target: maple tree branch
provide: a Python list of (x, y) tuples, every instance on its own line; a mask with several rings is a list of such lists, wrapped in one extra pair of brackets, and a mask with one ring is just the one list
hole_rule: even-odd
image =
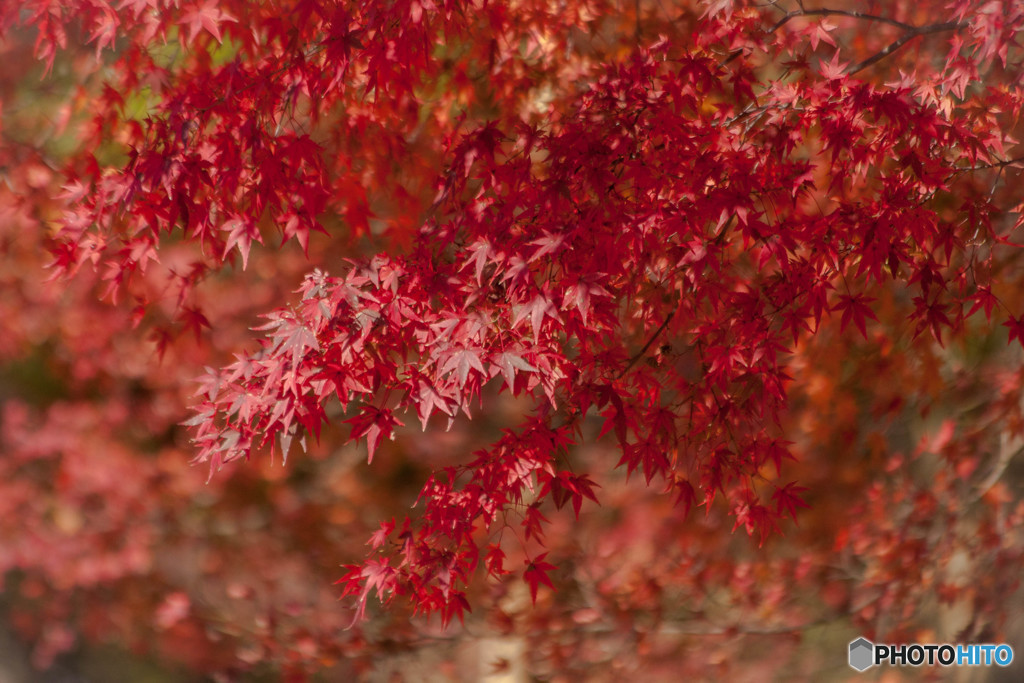
[(663, 322), (645, 344), (639, 352), (630, 358), (630, 362), (626, 366), (619, 374), (617, 378), (623, 377), (639, 360), (649, 349), (671, 321), (676, 311), (674, 310), (668, 314)]
[(845, 75), (852, 75), (878, 62), (899, 49), (909, 41), (920, 36), (949, 31), (956, 31), (966, 27), (968, 23), (951, 21), (943, 23), (911, 28), (881, 51), (857, 64), (849, 67), (845, 70)]
[[(668, 636), (740, 636), (779, 635), (802, 632), (814, 628), (846, 620), (866, 608), (878, 602), (883, 597), (881, 593), (842, 613), (831, 614), (796, 624), (769, 626), (756, 625), (752, 626), (723, 626), (707, 621), (683, 621), (679, 620), (665, 621), (651, 628), (648, 632)], [(620, 626), (601, 623), (580, 626), (556, 627), (551, 630), (555, 633), (583, 633), (595, 635), (611, 634), (620, 632)], [(423, 644), (432, 642), (457, 639), (461, 634), (446, 632), (427, 634), (418, 634), (416, 638), (405, 642)], [(594, 605), (594, 596), (589, 596), (588, 604)]]
[(787, 12), (767, 32), (774, 33), (794, 18), (816, 16), (824, 17), (837, 16), (884, 23), (901, 29), (905, 32), (886, 47), (874, 55), (846, 69), (845, 74), (852, 75), (876, 63), (899, 49), (908, 42), (916, 37), (949, 31), (956, 31), (968, 26), (967, 22), (950, 21), (922, 26), (914, 25), (884, 16), (850, 10), (840, 10), (828, 8), (804, 9), (801, 4), (801, 9)]
[(752, 102), (746, 109), (733, 117), (724, 121), (723, 126), (728, 127), (734, 125), (742, 120), (751, 116), (759, 116), (771, 110), (784, 111), (804, 112), (807, 109), (803, 107), (796, 107), (789, 103), (777, 104), (779, 103), (772, 103), (754, 107)]
[[(651, 629), (652, 632), (664, 635), (705, 636), (764, 635), (780, 635), (790, 633), (798, 633), (813, 628), (846, 620), (879, 601), (884, 594), (880, 593), (843, 612), (830, 614), (796, 624), (766, 625), (719, 625), (707, 620), (665, 621)], [(616, 631), (618, 627), (604, 624), (595, 624), (578, 628), (570, 628), (563, 631), (581, 631), (587, 633), (611, 633)], [(591, 609), (597, 609), (590, 598)]]
[(880, 595), (853, 609), (849, 613), (830, 615), (797, 624), (773, 626), (735, 626), (729, 627), (709, 625), (705, 627), (668, 623), (658, 629), (659, 633), (670, 635), (706, 635), (710, 636), (729, 635), (778, 635), (802, 632), (813, 628), (849, 619), (852, 615), (880, 600)]
[(1000, 437), (1001, 445), (999, 454), (987, 475), (975, 485), (969, 502), (975, 502), (982, 498), (994, 487), (1015, 458), (1024, 453), (1024, 438), (1018, 436), (1009, 438), (1005, 433)]
[(842, 16), (852, 18), (885, 23), (898, 27), (906, 31), (913, 31), (918, 27), (890, 18), (856, 11), (840, 10), (825, 8), (817, 9), (802, 9), (788, 12), (774, 25), (769, 29), (768, 33), (773, 33), (794, 18), (809, 16)]
[(956, 174), (968, 172), (998, 168), (1002, 169), (1008, 166), (1011, 166), (1018, 163), (1024, 162), (1024, 155), (1006, 160), (977, 166), (973, 166), (961, 168), (955, 171)]
[[(766, 32), (772, 34), (793, 19), (801, 17), (819, 16), (823, 17), (834, 16), (840, 16), (870, 21), (876, 21), (898, 27), (909, 32), (916, 30), (919, 27), (886, 17), (857, 11), (831, 9), (827, 8), (806, 9), (802, 7), (798, 10), (786, 12), (782, 18)], [(727, 64), (739, 56), (743, 50), (734, 50), (722, 64)], [(777, 3), (773, 2), (771, 4), (777, 7)]]

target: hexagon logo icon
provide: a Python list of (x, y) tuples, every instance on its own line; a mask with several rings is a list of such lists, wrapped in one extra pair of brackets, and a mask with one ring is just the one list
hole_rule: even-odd
[(849, 665), (860, 673), (873, 665), (873, 653), (874, 647), (872, 643), (863, 637), (861, 637), (849, 643)]

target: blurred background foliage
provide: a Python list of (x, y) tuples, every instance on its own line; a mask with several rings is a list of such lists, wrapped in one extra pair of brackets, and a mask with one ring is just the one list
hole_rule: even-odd
[[(789, 477), (806, 486), (809, 508), (760, 550), (720, 508), (685, 516), (669, 497), (614, 469), (619, 454), (601, 439), (596, 415), (581, 454), (602, 487), (601, 506), (586, 505), (578, 523), (567, 510), (550, 512), (549, 551), (558, 561), (557, 592), (543, 591), (532, 608), (524, 585), (482, 582), (470, 618), (446, 631), (394, 609), (351, 629), (352, 606), (336, 600), (340, 564), (359, 561), (378, 522), (406, 513), (430, 472), (490, 442), (528, 408), (505, 396), (487, 396), (488, 410), (444, 433), (420, 434), (414, 419), (395, 441), (383, 444), (371, 468), (337, 422), (285, 465), (261, 459), (214, 475), (189, 467), (190, 447), (181, 423), (202, 367), (221, 365), (248, 343), (259, 314), (291, 300), (305, 272), (408, 240), (433, 198), (432, 180), (444, 166), (436, 140), (412, 135), (390, 166), (378, 165), (365, 189), (365, 231), (344, 218), (325, 218), (331, 235), (312, 235), (308, 256), (295, 243), (254, 247), (248, 266), (210, 277), (194, 295), (211, 327), (192, 330), (152, 309), (139, 321), (132, 301), (99, 302), (104, 284), (88, 268), (66, 283), (47, 280), (48, 246), (61, 211), (62, 167), (90, 132), (111, 136), (96, 152), (105, 165), (125, 154), (116, 132), (91, 129), (90, 104), (113, 76), (80, 36), (72, 37), (47, 77), (32, 55), (33, 33), (14, 29), (0, 45), (0, 330), (0, 680), (170, 682), (205, 680), (622, 680), (917, 680), (940, 676), (924, 669), (854, 676), (846, 664), (846, 643), (863, 633), (926, 642), (1008, 640), (1024, 661), (1024, 606), (1015, 591), (1022, 571), (1024, 481), (1021, 353), (1001, 329), (979, 326), (942, 348), (926, 334), (913, 339), (902, 325), (913, 305), (898, 291), (879, 290), (878, 318), (865, 341), (829, 325), (795, 349), (790, 417), (784, 427), (802, 458), (787, 465)], [(581, 23), (557, 39), (571, 57), (544, 77), (528, 76), (536, 106), (574, 93), (550, 88), (571, 64), (583, 83), (593, 65), (631, 51), (640, 23), (684, 41), (698, 9), (643, 1)], [(420, 88), (417, 121), (466, 116), (469, 123), (484, 121), (511, 102), (457, 44), (435, 48), (449, 70)], [(1000, 298), (1014, 311), (1024, 310), (1020, 252), (1008, 250), (997, 259)], [(124, 118), (142, 121), (155, 105), (140, 88), (125, 101)], [(174, 44), (153, 46), (153, 58), (170, 67), (181, 58)], [(164, 264), (189, 263), (191, 246), (165, 246)], [(1019, 194), (1021, 176), (1007, 173), (991, 191)], [(668, 347), (646, 360), (662, 364), (685, 350)], [(227, 39), (209, 58), (227, 61), (235, 48)], [(521, 68), (549, 68), (540, 57), (532, 65), (524, 42)], [(989, 680), (1021, 680), (1021, 664)], [(325, 116), (311, 133), (331, 136), (331, 119)], [(983, 680), (978, 672), (960, 672), (951, 680)]]

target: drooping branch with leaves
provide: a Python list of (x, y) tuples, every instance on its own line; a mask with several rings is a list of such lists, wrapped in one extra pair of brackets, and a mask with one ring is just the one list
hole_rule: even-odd
[[(1024, 302), (1004, 278), (1020, 242), (1021, 35), (1024, 7), (1010, 0), (809, 6), (802, 2), (638, 3), (624, 14), (617, 3), (474, 3), (403, 0), (390, 3), (107, 3), (37, 0), (0, 14), (0, 26), (19, 20), (37, 31), (36, 55), (52, 67), (74, 29), (95, 48), (102, 87), (80, 148), (64, 166), (64, 211), (50, 249), (58, 278), (96, 268), (102, 296), (127, 305), (162, 353), (184, 334), (215, 334), (218, 323), (203, 307), (221, 285), (294, 239), (311, 263), (292, 300), (253, 324), (255, 345), (202, 377), (189, 427), (197, 461), (216, 473), (233, 460), (280, 457), (339, 423), (375, 467), (391, 441), (415, 426), (431, 434), (472, 419), (506, 392), (528, 408), (490, 445), (461, 455), (429, 476), (407, 520), (382, 522), (364, 562), (347, 565), (339, 582), (362, 618), (370, 598), (408, 601), (413, 611), (463, 619), (472, 582), (519, 573), (535, 602), (541, 585), (556, 588), (557, 552), (545, 549), (552, 511), (599, 504), (606, 475), (582, 445), (614, 448), (618, 468), (663, 492), (683, 512), (721, 510), (762, 545), (816, 498), (812, 485), (789, 472), (810, 454), (815, 385), (807, 383), (816, 340), (897, 355), (933, 354), (1000, 326), (1024, 343)], [(852, 611), (863, 613), (885, 600), (876, 596)]]

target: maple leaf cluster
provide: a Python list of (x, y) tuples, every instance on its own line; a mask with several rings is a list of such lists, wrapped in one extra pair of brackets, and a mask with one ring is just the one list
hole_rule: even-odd
[[(951, 350), (1008, 327), (1008, 341), (1024, 343), (1024, 303), (1010, 279), (1023, 221), (1019, 194), (1024, 8), (1012, 1), (954, 0), (887, 7), (884, 17), (854, 1), (821, 8), (740, 2), (642, 3), (623, 14), (616, 3), (292, 2), (280, 7), (248, 2), (121, 3), (36, 0), (0, 12), (0, 25), (32, 25), (35, 57), (57, 75), (70, 31), (94, 53), (79, 77), (97, 93), (64, 168), (50, 251), (57, 286), (83, 278), (148, 336), (160, 358), (193, 343), (206, 370), (188, 420), (195, 461), (214, 473), (233, 461), (280, 457), (319, 438), (365, 444), (368, 464), (378, 468), (413, 431), (458, 433), (500, 404), (517, 408), (490, 445), (470, 447), (432, 468), (407, 519), (385, 522), (370, 536), (368, 557), (345, 566), (340, 593), (354, 596), (356, 623), (365, 617), (371, 597), (449, 621), (466, 617), (475, 583), (520, 577), (535, 604), (559, 582), (567, 509), (581, 526), (591, 502), (614, 505), (625, 485), (608, 472), (616, 468), (667, 499), (646, 535), (674, 527), (693, 510), (766, 543), (815, 504), (830, 510), (822, 488), (869, 492), (850, 506), (866, 521), (844, 525), (829, 552), (858, 554), (878, 570), (860, 583), (879, 592), (849, 611), (861, 625), (911, 599), (915, 576), (900, 569), (967, 542), (952, 520), (938, 540), (929, 525), (941, 503), (971, 509), (982, 500), (985, 553), (1005, 565), (1021, 550), (999, 539), (1007, 508), (971, 451), (983, 429), (1002, 422), (1011, 441), (1020, 433), (1020, 369), (995, 371), (995, 391), (971, 380)], [(864, 423), (926, 416), (949, 387), (978, 395), (983, 408), (952, 438), (913, 448)], [(839, 483), (818, 478), (805, 460), (839, 458), (860, 433), (868, 469), (895, 472), (908, 460), (941, 453), (948, 476), (926, 488), (911, 467), (900, 485), (871, 483), (855, 472)], [(650, 594), (674, 584), (698, 595), (710, 581), (748, 581), (742, 570), (700, 569), (698, 556), (681, 549)], [(237, 282), (262, 282), (261, 301), (298, 284), (288, 304), (251, 321), (257, 341), (244, 350)], [(163, 605), (159, 623), (174, 626), (189, 609), (179, 596)], [(978, 591), (977, 612), (993, 609), (1005, 582)], [(778, 581), (812, 572), (799, 563), (779, 571)], [(864, 386), (888, 375), (899, 386)], [(838, 364), (859, 362), (856, 378)], [(267, 284), (279, 272), (295, 280)]]

